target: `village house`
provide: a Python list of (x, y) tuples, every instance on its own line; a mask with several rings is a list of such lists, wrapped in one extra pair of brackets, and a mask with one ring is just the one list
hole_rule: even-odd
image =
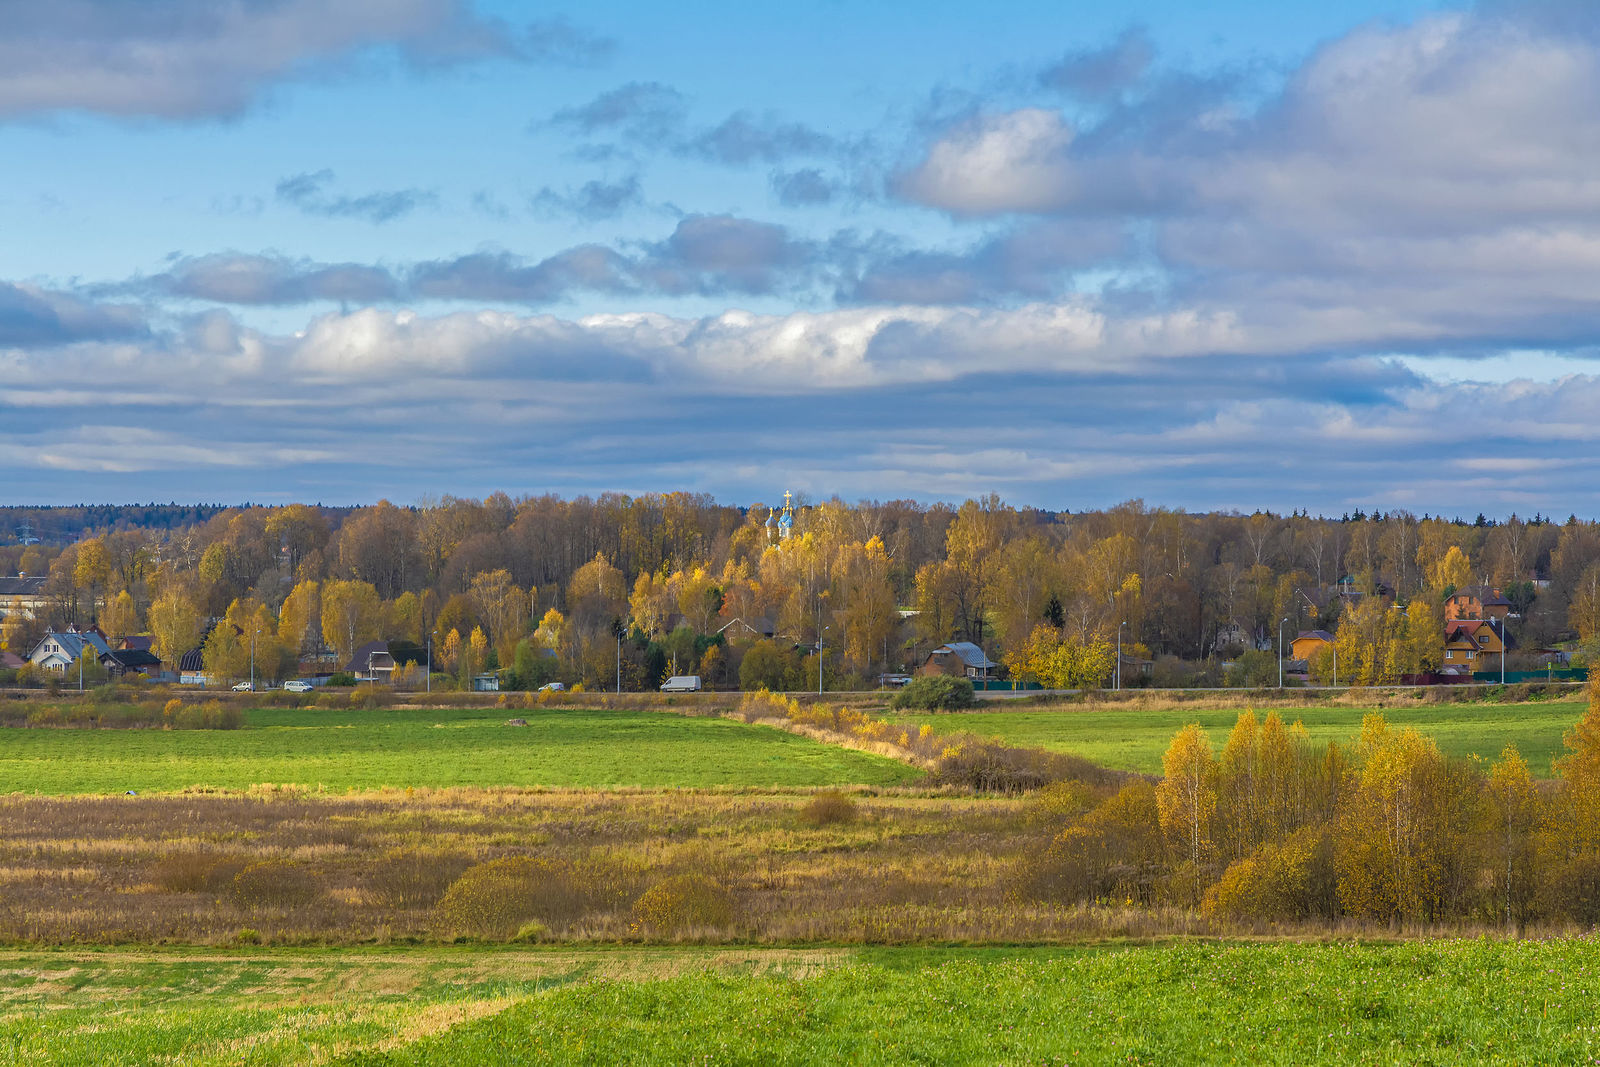
[(979, 646), (971, 642), (949, 642), (930, 651), (918, 673), (925, 676), (938, 675), (984, 680), (993, 677), (993, 671), (1000, 665), (988, 659)]
[(86, 650), (97, 662), (112, 652), (105, 635), (95, 628), (91, 627), (82, 632), (71, 628), (63, 632), (47, 631), (29, 654), (28, 661), (41, 669), (63, 674), (77, 663)]
[(1446, 621), (1491, 619), (1504, 620), (1510, 613), (1511, 603), (1497, 591), (1485, 586), (1471, 586), (1457, 590), (1444, 603), (1444, 613)]
[(355, 677), (357, 681), (388, 685), (391, 681), (396, 667), (396, 662), (388, 647), (388, 642), (381, 640), (375, 640), (362, 645), (354, 653), (350, 662), (346, 665), (345, 670)]
[(1493, 619), (1466, 619), (1447, 622), (1442, 667), (1445, 673), (1465, 674), (1478, 670), (1488, 670), (1508, 646), (1503, 633), (1503, 623)]
[(1316, 629), (1299, 633), (1292, 641), (1290, 659), (1309, 663), (1318, 652), (1325, 648), (1331, 648), (1335, 642), (1335, 636), (1327, 630)]
[(31, 618), (36, 616), (46, 603), (45, 589), (46, 576), (30, 576), (24, 572), (14, 576), (0, 576), (0, 619), (4, 619), (9, 613), (16, 612)]

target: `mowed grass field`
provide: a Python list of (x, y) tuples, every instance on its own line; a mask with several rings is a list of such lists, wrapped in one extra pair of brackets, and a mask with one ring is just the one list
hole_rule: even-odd
[[(1193, 721), (1203, 726), (1219, 751), (1240, 713), (1239, 709), (1209, 710), (1197, 707), (1156, 710), (1063, 706), (1057, 709), (1006, 710), (1002, 709), (945, 714), (892, 715), (892, 721), (919, 726), (926, 723), (941, 733), (970, 731), (1024, 747), (1036, 747), (1073, 754), (1111, 768), (1160, 774), (1162, 756), (1178, 729)], [(1434, 740), (1448, 756), (1496, 759), (1506, 744), (1514, 741), (1536, 776), (1551, 776), (1551, 761), (1565, 752), (1562, 735), (1582, 717), (1587, 706), (1580, 700), (1513, 703), (1457, 703), (1376, 707), (1319, 705), (1276, 709), (1287, 724), (1302, 720), (1313, 743), (1348, 742), (1358, 735), (1364, 715), (1380, 710), (1393, 727), (1413, 726)], [(1268, 714), (1265, 708), (1257, 711), (1258, 720)]]
[[(656, 712), (597, 710), (523, 709), (326, 711), (249, 709), (245, 728), (235, 731), (24, 728), (0, 729), (0, 793), (85, 794), (165, 792), (203, 786), (237, 790), (268, 783), (337, 791), (465, 786), (654, 787), (889, 785), (914, 781), (921, 773), (897, 761), (826, 745), (774, 729), (717, 718), (688, 718)], [(507, 726), (509, 717), (525, 718), (527, 727)]]
[(245, 1064), (677, 1063), (775, 1064), (850, 1063), (1578, 1063), (1600, 1055), (1600, 1032), (1592, 1007), (1600, 993), (1597, 947), (1591, 940), (1540, 942), (1461, 941), (1402, 944), (1198, 944), (1088, 949), (474, 949), (24, 952), (0, 953), (0, 1060), (33, 1064)]

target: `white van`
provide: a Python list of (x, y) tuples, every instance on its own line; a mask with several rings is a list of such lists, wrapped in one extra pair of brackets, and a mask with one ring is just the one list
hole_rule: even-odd
[(702, 687), (699, 676), (673, 676), (660, 686), (660, 692), (693, 692), (700, 691)]

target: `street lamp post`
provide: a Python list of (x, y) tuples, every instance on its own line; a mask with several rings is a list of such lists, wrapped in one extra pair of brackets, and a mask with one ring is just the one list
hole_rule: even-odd
[(256, 644), (259, 633), (259, 626), (252, 631), (250, 671), (250, 683), (251, 691), (255, 692)]
[(431, 650), (433, 638), (436, 632), (429, 634), (427, 640), (427, 648), (425, 680), (426, 691), (431, 694)]
[(1338, 685), (1337, 677), (1338, 673), (1337, 649), (1336, 644), (1330, 646), (1332, 651), (1333, 659), (1333, 687), (1337, 689)]
[(1122, 635), (1126, 622), (1125, 620), (1119, 623), (1117, 640), (1116, 661), (1114, 672), (1114, 691), (1120, 691), (1122, 664)]
[(823, 635), (829, 627), (820, 627), (818, 633), (818, 695), (821, 696), (824, 690), (824, 673), (823, 669), (824, 651), (824, 640)]
[(1288, 622), (1288, 618), (1284, 617), (1280, 622), (1278, 630), (1278, 688), (1283, 688), (1283, 626)]

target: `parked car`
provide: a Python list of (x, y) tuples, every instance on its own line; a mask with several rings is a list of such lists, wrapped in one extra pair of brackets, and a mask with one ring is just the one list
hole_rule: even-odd
[(284, 683), (283, 687), (284, 691), (300, 693), (309, 692), (314, 688), (311, 683), (301, 679), (292, 679)]
[(252, 692), (256, 689), (254, 683), (250, 681), (243, 681), (232, 686), (233, 692)]
[(700, 691), (702, 687), (699, 676), (671, 676), (660, 688), (660, 692), (691, 692)]
[(553, 681), (545, 684), (541, 686), (539, 691), (558, 692), (562, 692), (566, 690), (564, 683), (557, 681)]

